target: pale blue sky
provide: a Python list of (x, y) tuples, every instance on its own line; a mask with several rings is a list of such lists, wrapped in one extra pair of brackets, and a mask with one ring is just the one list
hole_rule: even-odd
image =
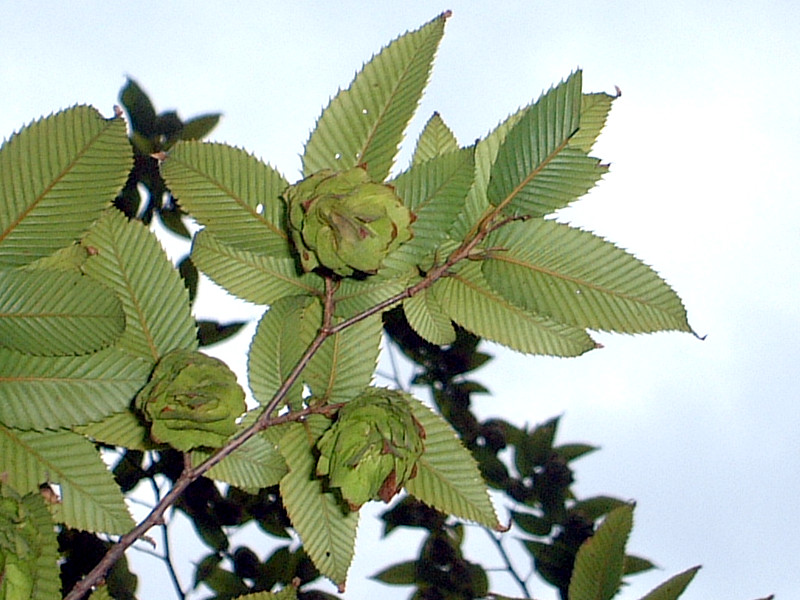
[[(800, 589), (800, 529), (793, 514), (800, 491), (800, 417), (796, 376), (800, 344), (797, 267), (800, 262), (799, 158), (800, 6), (795, 2), (666, 1), (662, 2), (451, 2), (439, 5), (429, 2), (164, 2), (116, 3), (0, 2), (0, 138), (39, 116), (76, 103), (91, 103), (110, 116), (126, 74), (138, 80), (162, 110), (176, 107), (184, 117), (215, 110), (226, 113), (213, 138), (244, 147), (278, 167), (291, 180), (298, 176), (303, 144), (327, 99), (384, 43), (447, 9), (453, 9), (429, 87), (400, 160), (402, 166), (421, 125), (437, 109), (464, 144), (484, 134), (501, 119), (580, 66), (586, 91), (623, 90), (595, 152), (613, 168), (596, 190), (561, 217), (606, 236), (656, 267), (684, 298), (692, 325), (707, 341), (676, 334), (631, 337), (599, 335), (606, 348), (575, 360), (533, 358), (492, 350), (498, 358), (478, 375), (494, 394), (476, 402), (480, 415), (505, 414), (532, 424), (563, 413), (560, 440), (594, 442), (604, 449), (576, 464), (579, 494), (609, 493), (637, 500), (636, 523), (629, 550), (653, 558), (664, 570), (635, 578), (621, 597), (634, 600), (668, 576), (700, 562), (704, 567), (684, 597), (753, 600), (773, 593), (788, 600)], [(393, 539), (373, 550), (364, 539), (376, 531), (364, 526), (346, 598), (407, 598), (408, 592), (375, 587), (363, 578), (374, 571), (373, 552), (412, 557), (416, 540), (403, 552)], [(499, 565), (478, 531), (470, 534), (472, 551)], [(515, 589), (499, 579), (498, 591), (513, 594)], [(536, 585), (536, 598), (551, 598), (545, 587)]]

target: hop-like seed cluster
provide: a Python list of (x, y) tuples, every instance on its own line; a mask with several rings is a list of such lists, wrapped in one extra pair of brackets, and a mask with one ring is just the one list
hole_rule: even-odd
[(289, 221), (293, 242), (299, 254), (303, 269), (308, 272), (322, 265), (340, 276), (350, 276), (356, 271), (364, 273), (376, 273), (387, 254), (412, 237), (410, 226), (414, 219), (413, 215), (396, 194), (392, 186), (372, 181), (364, 167), (358, 166), (342, 172), (323, 170), (313, 174), (287, 189), (284, 196), (288, 205)]
[(176, 350), (165, 355), (157, 365), (148, 383), (137, 395), (135, 403), (150, 424), (150, 435), (155, 442), (168, 444), (177, 450), (187, 451), (197, 447), (220, 447), (236, 429), (235, 421), (246, 409), (244, 392), (237, 382), (235, 375), (224, 362), (196, 351)]
[(317, 446), (321, 454), (317, 464), (317, 475), (328, 476), (330, 487), (340, 488), (342, 496), (354, 511), (369, 500), (382, 500), (386, 503), (399, 492), (407, 481), (416, 475), (417, 461), (424, 451), (424, 430), (411, 411), (406, 394), (388, 389), (372, 388), (339, 410), (336, 421), (319, 440)]

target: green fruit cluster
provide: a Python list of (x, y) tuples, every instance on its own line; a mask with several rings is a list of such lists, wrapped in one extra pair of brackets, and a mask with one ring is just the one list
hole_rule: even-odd
[(135, 403), (150, 424), (150, 435), (155, 442), (167, 444), (181, 451), (187, 451), (197, 447), (220, 447), (236, 430), (236, 420), (246, 409), (244, 392), (237, 382), (235, 375), (224, 362), (196, 351), (176, 350), (165, 355), (156, 366), (149, 382), (137, 395)]
[(318, 441), (317, 446), (320, 453), (316, 471), (318, 476), (327, 476), (331, 487), (338, 488), (351, 509), (356, 510), (367, 501), (380, 499), (387, 502), (399, 492), (407, 481), (415, 476), (417, 461), (424, 451), (424, 430), (412, 414), (406, 393), (387, 389), (372, 388), (348, 403), (339, 410), (336, 421)]
[(325, 169), (313, 174), (287, 189), (284, 196), (288, 206), (290, 228), (293, 242), (300, 256), (302, 267), (307, 272), (322, 266), (341, 276), (350, 276), (356, 271), (370, 274), (376, 272), (387, 255), (412, 237), (410, 226), (415, 217), (396, 194), (392, 186), (372, 181), (364, 167), (358, 166), (342, 172)]
[(18, 496), (9, 489), (4, 487), (0, 496), (0, 600), (21, 600), (31, 598), (33, 594), (38, 558), (41, 545), (39, 532), (31, 521), (28, 511)]

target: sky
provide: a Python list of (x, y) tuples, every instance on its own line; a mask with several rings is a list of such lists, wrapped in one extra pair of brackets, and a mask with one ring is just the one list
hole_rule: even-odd
[[(800, 5), (787, 1), (561, 1), (337, 2), (136, 2), (0, 2), (0, 139), (33, 119), (77, 103), (90, 103), (110, 117), (126, 75), (137, 79), (161, 110), (178, 109), (182, 118), (218, 110), (225, 114), (212, 139), (244, 147), (280, 169), (291, 180), (298, 179), (303, 145), (324, 104), (387, 41), (452, 9), (430, 83), (398, 161), (403, 167), (423, 124), (436, 109), (464, 145), (487, 133), (498, 121), (580, 67), (586, 91), (622, 91), (593, 154), (612, 164), (610, 172), (593, 192), (558, 215), (560, 219), (603, 235), (655, 267), (683, 298), (692, 326), (706, 341), (675, 332), (647, 336), (595, 335), (606, 347), (576, 359), (532, 358), (487, 345), (496, 359), (476, 375), (493, 392), (474, 403), (479, 416), (506, 416), (531, 425), (562, 414), (559, 441), (599, 444), (602, 450), (576, 463), (578, 495), (610, 494), (638, 501), (629, 551), (652, 558), (662, 569), (633, 578), (620, 597), (635, 600), (666, 578), (696, 564), (705, 565), (682, 598), (756, 600), (774, 592), (779, 599), (795, 598), (800, 587), (800, 528), (793, 512), (800, 493), (800, 415), (796, 376), (800, 353), (800, 311), (797, 267), (800, 263), (799, 152)], [(401, 559), (416, 555), (418, 539), (372, 544), (379, 529), (363, 520), (346, 599), (353, 600), (379, 594), (389, 600), (408, 597), (408, 588), (386, 589), (365, 578), (376, 571), (375, 552)], [(206, 284), (207, 303), (198, 310), (233, 320), (252, 308), (228, 304)], [(481, 531), (468, 530), (469, 551), (476, 561), (499, 565)], [(153, 575), (139, 597), (161, 597)], [(516, 594), (512, 584), (498, 576), (493, 591)], [(534, 596), (542, 600), (554, 597), (545, 585), (533, 584)], [(517, 555), (523, 575), (530, 567)]]

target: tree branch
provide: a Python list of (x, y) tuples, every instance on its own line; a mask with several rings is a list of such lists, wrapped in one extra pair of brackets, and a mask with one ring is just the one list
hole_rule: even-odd
[[(461, 260), (468, 259), (475, 248), (489, 233), (489, 227), (481, 227), (472, 236), (467, 238), (448, 258), (445, 262), (431, 269), (422, 280), (395, 295), (352, 317), (334, 325), (333, 316), (335, 306), (334, 295), (339, 284), (331, 277), (326, 276), (323, 303), (323, 322), (316, 336), (291, 372), (267, 404), (254, 424), (235, 435), (226, 444), (197, 467), (192, 467), (187, 453), (183, 471), (170, 490), (157, 504), (148, 516), (110, 548), (94, 569), (65, 596), (63, 600), (79, 600), (103, 579), (109, 570), (131, 545), (153, 527), (162, 523), (164, 513), (182, 494), (189, 485), (260, 432), (273, 425), (300, 419), (309, 414), (333, 410), (333, 406), (303, 409), (280, 416), (271, 416), (284, 400), (286, 396), (312, 358), (329, 337), (371, 316), (379, 313), (433, 285), (439, 279), (448, 275), (450, 269)], [(494, 209), (482, 222), (490, 222), (498, 213)]]

